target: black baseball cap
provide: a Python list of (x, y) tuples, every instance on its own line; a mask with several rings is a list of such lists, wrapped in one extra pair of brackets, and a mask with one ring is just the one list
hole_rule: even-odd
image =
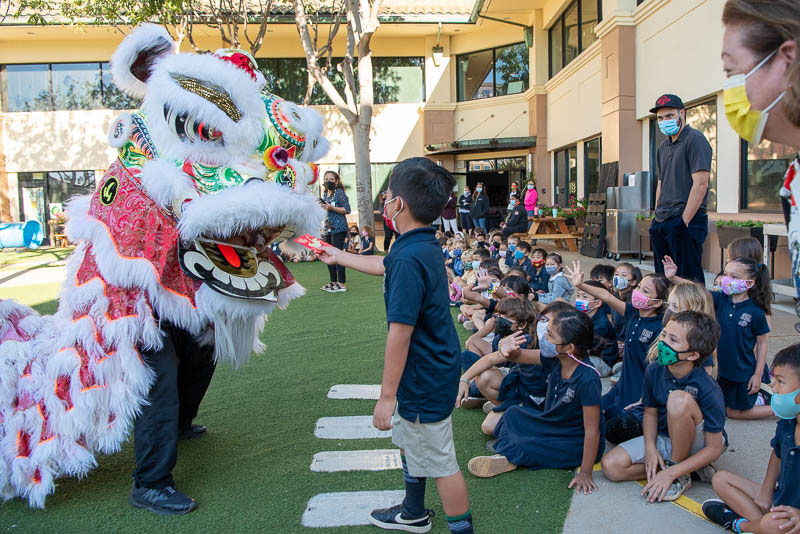
[(679, 96), (672, 94), (664, 94), (658, 98), (654, 107), (650, 109), (650, 113), (656, 113), (659, 109), (664, 108), (669, 108), (684, 109), (685, 107), (683, 102)]

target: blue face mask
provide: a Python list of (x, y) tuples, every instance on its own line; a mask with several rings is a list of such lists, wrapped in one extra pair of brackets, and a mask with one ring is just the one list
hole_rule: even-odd
[(658, 124), (660, 130), (664, 135), (671, 136), (677, 134), (680, 130), (680, 123), (679, 119), (673, 119), (669, 120), (659, 121)]
[(514, 252), (516, 249), (516, 245), (512, 244), (509, 244), (508, 246), (508, 250), (512, 252)]
[(628, 282), (627, 278), (617, 275), (613, 276), (613, 288), (618, 291), (626, 289), (628, 286)]
[(546, 339), (547, 323), (545, 322), (539, 322), (537, 325), (537, 334), (539, 341), (540, 357), (545, 358), (553, 358), (557, 356), (556, 346)]
[(478, 270), (480, 265), (480, 261), (479, 260), (475, 260), (471, 262), (471, 263), (473, 270)]
[(795, 403), (795, 397), (800, 393), (800, 389), (784, 394), (773, 393), (771, 400), (771, 407), (776, 416), (782, 419), (794, 419), (800, 412), (800, 404)]
[(548, 274), (552, 276), (558, 272), (558, 267), (556, 266), (546, 266), (545, 269)]
[(523, 251), (519, 250), (518, 250), (514, 252), (514, 256), (515, 260), (522, 260), (524, 257), (525, 259), (525, 254)]

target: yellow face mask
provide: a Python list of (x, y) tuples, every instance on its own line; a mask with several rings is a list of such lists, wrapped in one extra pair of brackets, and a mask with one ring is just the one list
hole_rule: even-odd
[(780, 94), (772, 103), (763, 110), (752, 110), (746, 91), (746, 80), (776, 54), (777, 50), (767, 56), (748, 73), (735, 75), (727, 79), (724, 85), (723, 97), (726, 115), (731, 126), (740, 137), (752, 144), (756, 145), (760, 143), (765, 125), (768, 119), (768, 112), (783, 98), (785, 91)]

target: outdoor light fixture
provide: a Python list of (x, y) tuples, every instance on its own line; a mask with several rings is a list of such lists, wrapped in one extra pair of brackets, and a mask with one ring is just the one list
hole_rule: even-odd
[(444, 51), (442, 46), (440, 46), (440, 39), (442, 27), (442, 23), (440, 21), (438, 24), (437, 45), (432, 48), (432, 55), (433, 63), (435, 67), (440, 67), (442, 60)]

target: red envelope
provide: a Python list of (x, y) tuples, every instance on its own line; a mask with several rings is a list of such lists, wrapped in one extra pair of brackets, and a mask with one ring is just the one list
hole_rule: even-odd
[(326, 243), (320, 239), (309, 234), (305, 234), (294, 239), (297, 243), (308, 248), (316, 253), (323, 253), (322, 247), (326, 245)]

